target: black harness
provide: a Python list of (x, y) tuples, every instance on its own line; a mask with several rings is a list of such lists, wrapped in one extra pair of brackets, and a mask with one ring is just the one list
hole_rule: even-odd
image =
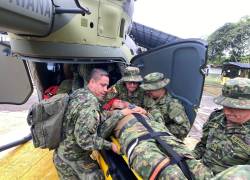
[(163, 136), (167, 136), (171, 135), (166, 132), (154, 132), (154, 131), (146, 121), (144, 117), (140, 114), (136, 113), (133, 113), (133, 114), (138, 121), (143, 124), (143, 126), (147, 129), (149, 133), (133, 140), (128, 145), (127, 150), (129, 149), (132, 144), (136, 141), (140, 141), (150, 139), (154, 139), (163, 149), (165, 153), (169, 156), (171, 160), (171, 164), (177, 164), (182, 171), (185, 176), (188, 180), (194, 180), (194, 176), (193, 175), (190, 171), (188, 166), (185, 160), (185, 157), (181, 156), (173, 150), (173, 148), (159, 137)]

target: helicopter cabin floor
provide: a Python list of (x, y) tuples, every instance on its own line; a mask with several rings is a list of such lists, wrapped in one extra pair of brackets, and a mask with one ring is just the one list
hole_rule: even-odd
[(9, 151), (7, 154), (0, 158), (0, 180), (57, 180), (59, 179), (57, 175), (55, 167), (54, 168), (52, 157), (53, 151), (45, 150), (37, 148), (34, 148), (32, 142), (30, 141), (20, 146), (19, 146), (14, 149)]

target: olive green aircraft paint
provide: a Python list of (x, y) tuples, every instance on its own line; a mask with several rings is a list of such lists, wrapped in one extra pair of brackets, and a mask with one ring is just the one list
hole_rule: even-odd
[[(89, 9), (90, 14), (75, 14), (63, 13), (57, 14), (56, 8), (65, 9), (80, 9), (76, 6), (75, 1), (63, 0), (49, 0), (9, 0), (0, 2), (0, 30), (9, 32), (12, 51), (16, 54), (22, 56), (42, 59), (43, 58), (57, 58), (58, 60), (74, 58), (82, 59), (87, 58), (117, 58), (122, 59), (128, 63), (132, 57), (136, 54), (136, 50), (132, 48), (136, 45), (128, 36), (132, 23), (132, 17), (134, 9), (134, 0), (79, 0), (80, 5)], [(13, 22), (8, 20), (13, 18)]]
[(30, 11), (30, 10), (36, 13), (46, 17), (51, 18), (51, 6), (49, 1), (47, 0), (10, 0), (5, 2), (8, 3), (11, 5), (18, 7), (23, 8)]
[(3, 1), (0, 1), (0, 30), (14, 33), (28, 35), (43, 36), (49, 33), (52, 23), (52, 18), (53, 8), (52, 1), (50, 0), (7, 0)]
[(0, 43), (0, 72), (2, 73), (0, 77), (1, 90), (0, 91), (1, 95), (0, 96), (0, 102), (3, 103), (18, 104), (22, 104), (26, 102), (32, 93), (33, 91), (33, 87), (30, 76), (29, 76), (28, 72), (28, 68), (25, 62), (15, 59), (17, 58), (8, 53), (2, 53), (6, 50), (10, 50), (8, 46), (5, 45)]

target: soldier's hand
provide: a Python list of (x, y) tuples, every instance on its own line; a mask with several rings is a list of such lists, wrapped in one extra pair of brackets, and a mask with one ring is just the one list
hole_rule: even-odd
[(133, 111), (137, 113), (146, 115), (147, 113), (148, 112), (144, 109), (138, 106), (137, 106), (131, 110), (133, 110)]
[(116, 154), (120, 154), (120, 151), (116, 144), (112, 143), (112, 151), (116, 153)]
[(136, 112), (132, 109), (126, 108), (122, 110), (121, 111), (124, 116), (131, 114)]

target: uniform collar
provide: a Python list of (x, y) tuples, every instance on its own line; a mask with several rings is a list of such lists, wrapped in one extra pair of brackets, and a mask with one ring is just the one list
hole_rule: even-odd
[(158, 104), (166, 104), (166, 102), (170, 101), (172, 98), (172, 96), (168, 93), (165, 94), (165, 95), (161, 97), (154, 101)]

